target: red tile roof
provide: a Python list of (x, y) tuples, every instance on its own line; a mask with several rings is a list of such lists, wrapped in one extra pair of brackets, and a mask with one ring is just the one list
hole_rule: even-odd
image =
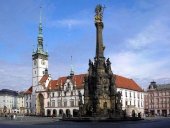
[(139, 91), (143, 91), (139, 85), (132, 79), (131, 79), (124, 77), (116, 75), (114, 76), (116, 76), (115, 81), (117, 89), (118, 88), (122, 88), (132, 90)]
[(67, 77), (66, 76), (64, 77), (59, 77), (58, 81), (58, 85), (64, 85), (65, 81), (66, 83)]
[(48, 80), (49, 75), (44, 75), (39, 82), (40, 84), (44, 84), (45, 81), (46, 83), (47, 78)]
[(51, 80), (48, 85), (47, 89), (51, 89), (49, 90), (53, 89), (57, 89), (58, 85), (58, 80)]
[(32, 92), (32, 86), (24, 93), (27, 94), (31, 94)]
[(76, 86), (77, 89), (80, 89), (84, 87), (84, 76), (85, 78), (86, 74), (81, 74), (79, 75), (74, 75), (73, 77), (73, 81)]
[[(57, 89), (60, 87), (58, 86), (63, 86), (65, 83), (67, 79), (67, 76), (63, 77), (61, 77), (57, 80), (51, 80), (48, 85), (48, 89)], [(84, 78), (86, 74), (81, 74), (77, 75), (74, 75), (72, 79), (74, 84), (75, 84), (77, 89), (80, 89), (84, 87)]]
[[(137, 91), (143, 91), (139, 85), (132, 79), (127, 78), (122, 76), (116, 75), (115, 74), (115, 79), (116, 87), (119, 88), (127, 89)], [(52, 80), (49, 82), (48, 89), (58, 89), (60, 84), (61, 85), (63, 86), (67, 79), (67, 77), (61, 77), (57, 80)], [(84, 86), (84, 77), (87, 75), (85, 74), (80, 74), (78, 75), (74, 75), (72, 81), (73, 79), (74, 84), (75, 84), (77, 89), (82, 89)]]

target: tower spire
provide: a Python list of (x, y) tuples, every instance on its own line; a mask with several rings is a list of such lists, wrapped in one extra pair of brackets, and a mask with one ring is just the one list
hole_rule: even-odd
[(40, 10), (39, 15), (39, 19), (38, 30), (37, 43), (37, 47), (35, 52), (34, 50), (32, 55), (34, 59), (35, 56), (35, 58), (39, 57), (36, 55), (46, 55), (43, 57), (48, 57), (48, 52), (44, 50), (43, 45), (44, 45), (43, 42), (43, 34), (42, 29), (43, 31), (42, 26), (42, 6), (40, 6), (39, 10), (40, 8), (39, 12)]
[(70, 76), (73, 76), (74, 74), (72, 62), (72, 55), (71, 58), (71, 67)]
[(39, 26), (39, 37), (41, 35), (42, 37), (42, 7), (40, 5), (40, 13)]
[(38, 35), (38, 44), (37, 51), (39, 52), (43, 52), (44, 51), (43, 48), (43, 39), (42, 26), (42, 8), (40, 5), (40, 17), (39, 22)]

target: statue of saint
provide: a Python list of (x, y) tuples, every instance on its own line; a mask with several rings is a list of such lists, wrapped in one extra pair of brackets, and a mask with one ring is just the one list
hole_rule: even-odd
[(102, 7), (100, 4), (96, 6), (95, 11), (96, 15), (95, 16), (95, 22), (102, 22), (103, 14), (104, 8), (106, 7)]
[(78, 93), (79, 97), (79, 101), (80, 99), (79, 104), (80, 105), (84, 104), (83, 103), (82, 99), (82, 95), (80, 91), (78, 92), (79, 94)]
[(110, 66), (111, 64), (110, 60), (109, 59), (109, 58), (106, 60), (107, 66)]

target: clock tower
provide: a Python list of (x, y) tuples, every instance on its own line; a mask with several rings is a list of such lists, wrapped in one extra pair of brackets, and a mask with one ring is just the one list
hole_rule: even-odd
[(35, 101), (36, 99), (35, 92), (40, 90), (39, 86), (39, 82), (41, 78), (45, 75), (45, 71), (48, 70), (48, 52), (44, 51), (43, 45), (43, 41), (42, 26), (41, 13), (41, 9), (40, 11), (40, 18), (38, 30), (37, 45), (37, 47), (35, 51), (33, 51), (32, 56), (32, 85), (33, 89), (32, 96), (32, 112), (35, 112), (36, 104), (35, 106), (36, 101)]

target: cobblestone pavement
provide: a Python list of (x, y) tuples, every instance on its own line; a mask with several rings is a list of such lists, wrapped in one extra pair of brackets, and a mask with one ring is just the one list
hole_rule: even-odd
[(59, 120), (55, 118), (41, 117), (18, 117), (18, 118), (14, 120), (6, 119), (4, 117), (0, 117), (0, 128), (96, 128), (94, 127), (99, 128), (170, 128), (170, 117), (150, 117), (140, 121), (132, 121), (114, 122), (67, 122), (57, 121)]

